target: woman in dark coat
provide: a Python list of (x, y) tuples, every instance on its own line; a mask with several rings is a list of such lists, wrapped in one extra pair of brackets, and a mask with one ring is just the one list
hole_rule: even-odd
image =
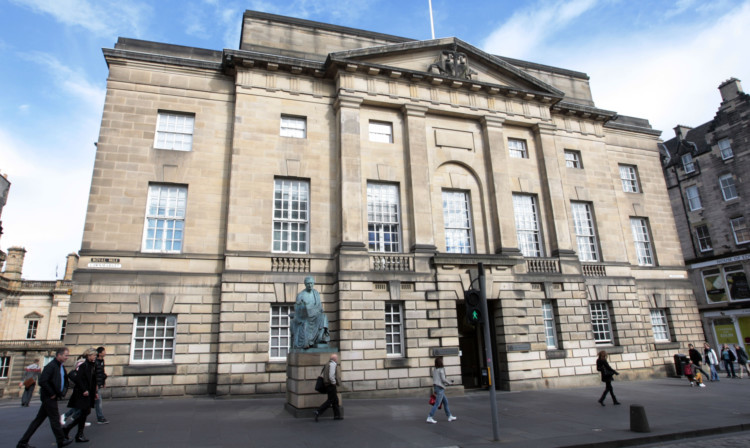
[(602, 382), (605, 382), (606, 386), (601, 398), (597, 401), (603, 406), (605, 407), (604, 400), (608, 392), (611, 396), (615, 405), (620, 405), (615, 396), (613, 390), (611, 383), (614, 375), (619, 375), (619, 373), (610, 367), (606, 359), (608, 354), (604, 351), (600, 351), (598, 354), (598, 358), (596, 363), (597, 367), (597, 371), (601, 372)]
[(90, 441), (84, 435), (84, 430), (86, 419), (95, 403), (97, 392), (97, 388), (95, 374), (95, 360), (97, 356), (97, 351), (93, 347), (85, 351), (83, 355), (87, 359), (76, 370), (73, 380), (75, 388), (68, 404), (69, 408), (79, 409), (80, 415), (72, 422), (62, 428), (66, 439), (73, 427), (77, 426), (78, 428), (75, 440), (78, 443), (84, 443)]

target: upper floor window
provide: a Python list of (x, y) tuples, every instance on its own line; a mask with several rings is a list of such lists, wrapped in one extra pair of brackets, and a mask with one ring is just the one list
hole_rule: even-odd
[(145, 222), (145, 229), (142, 247), (144, 252), (166, 252), (177, 253), (181, 251), (183, 242), (186, 211), (186, 205), (187, 187), (163, 185), (149, 185), (148, 200)]
[(61, 321), (61, 325), (60, 340), (63, 340), (66, 332), (67, 320), (68, 319), (62, 319)]
[(544, 255), (541, 232), (538, 215), (536, 200), (535, 196), (531, 195), (514, 193), (512, 196), (513, 200), (514, 214), (519, 248), (525, 257), (541, 257)]
[(369, 140), (374, 142), (389, 143), (393, 143), (393, 127), (391, 122), (369, 121)]
[(731, 224), (736, 244), (742, 244), (750, 242), (750, 230), (747, 225), (746, 219), (743, 216), (729, 220)]
[(696, 186), (691, 186), (686, 188), (685, 192), (687, 197), (689, 208), (692, 211), (697, 210), (702, 208), (702, 206), (699, 194), (698, 187)]
[(280, 122), (280, 136), (304, 139), (306, 138), (306, 118), (304, 117), (282, 115)]
[(650, 309), (652, 327), (654, 335), (654, 340), (657, 342), (670, 342), (670, 337), (669, 328), (666, 311), (663, 309)]
[(195, 116), (192, 114), (183, 114), (171, 112), (158, 112), (157, 124), (154, 147), (158, 149), (187, 151), (191, 151), (192, 147)]
[(134, 317), (131, 357), (131, 361), (138, 362), (163, 362), (172, 361), (174, 357), (176, 325), (176, 317), (168, 315), (143, 315)]
[(385, 320), (386, 340), (387, 356), (394, 357), (400, 357), (404, 356), (404, 350), (403, 337), (404, 333), (403, 318), (403, 311), (401, 303), (395, 302), (389, 302), (385, 304)]
[(581, 155), (579, 151), (569, 150), (565, 150), (564, 153), (566, 165), (567, 168), (581, 169), (583, 168), (582, 163)]
[(368, 246), (370, 251), (377, 252), (400, 252), (400, 217), (398, 189), (397, 185), (377, 183), (368, 183), (367, 188), (368, 237)]
[(645, 218), (631, 218), (631, 228), (634, 240), (638, 262), (639, 266), (654, 266), (655, 264), (652, 243), (648, 226), (648, 220)]
[(285, 360), (288, 354), (290, 346), (290, 319), (289, 314), (293, 311), (294, 307), (290, 305), (271, 305), (270, 326), (269, 357), (272, 360)]
[(695, 228), (696, 235), (698, 242), (699, 248), (701, 252), (712, 251), (712, 244), (709, 232), (707, 225), (700, 225)]
[(622, 186), (624, 192), (636, 193), (640, 192), (636, 166), (632, 165), (623, 165), (622, 163), (619, 167), (620, 175)]
[(27, 328), (27, 332), (26, 339), (30, 339), (29, 340), (38, 338), (37, 337), (37, 332), (39, 324), (39, 320), (33, 319), (32, 319), (28, 321)]
[(442, 194), (444, 218), (444, 225), (446, 244), (446, 252), (451, 253), (472, 253), (472, 232), (469, 200), (469, 196), (467, 192), (457, 191), (443, 191)]
[(516, 139), (508, 139), (508, 145), (511, 158), (528, 158), (528, 154), (527, 145), (525, 140)]
[(590, 302), (590, 313), (594, 338), (596, 344), (609, 344), (613, 342), (612, 336), (610, 316), (607, 302)]
[(724, 138), (726, 139), (721, 139), (718, 143), (718, 147), (719, 147), (723, 161), (733, 157), (733, 151), (731, 147), (729, 139)]
[(551, 300), (544, 300), (542, 303), (542, 310), (545, 333), (546, 344), (548, 349), (557, 349), (558, 347), (554, 308), (553, 304)]
[(723, 197), (726, 202), (730, 200), (739, 197), (735, 185), (735, 181), (733, 175), (730, 173), (719, 177), (720, 186), (721, 188)]
[(597, 238), (595, 229), (591, 204), (584, 202), (572, 202), (571, 205), (574, 223), (574, 228), (577, 242), (579, 259), (582, 261), (599, 261)]
[(303, 181), (283, 179), (275, 179), (274, 186), (273, 229), (272, 248), (273, 252), (300, 253), (308, 253), (309, 202), (309, 185), (307, 181)]
[(695, 170), (695, 166), (693, 160), (692, 155), (688, 153), (683, 155), (682, 158), (683, 167), (686, 174), (689, 174), (694, 172)]

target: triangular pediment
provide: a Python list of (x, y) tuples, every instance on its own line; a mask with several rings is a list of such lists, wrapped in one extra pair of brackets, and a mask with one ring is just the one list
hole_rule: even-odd
[(24, 316), (25, 319), (35, 320), (43, 318), (44, 317), (40, 314), (36, 312), (32, 312)]
[(480, 83), (562, 97), (563, 92), (495, 56), (485, 52), (457, 38), (443, 38), (433, 40), (409, 42), (331, 53), (330, 60), (343, 62), (347, 61), (414, 72), (421, 72), (426, 76)]

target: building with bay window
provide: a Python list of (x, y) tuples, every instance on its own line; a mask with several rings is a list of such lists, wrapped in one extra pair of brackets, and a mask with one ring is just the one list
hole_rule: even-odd
[(108, 393), (119, 397), (193, 394), (241, 395), (284, 392), (289, 348), (289, 313), (306, 275), (314, 276), (330, 324), (331, 344), (339, 348), (343, 380), (353, 396), (421, 395), (436, 355), (445, 356), (448, 375), (466, 388), (481, 387), (486, 372), (479, 330), (466, 321), (463, 291), (471, 287), (479, 262), (485, 266), (497, 387), (511, 390), (597, 384), (596, 352), (606, 350), (615, 369), (632, 378), (666, 374), (676, 351), (702, 334), (697, 309), (683, 261), (659, 161), (658, 132), (644, 119), (621, 116), (595, 105), (584, 73), (489, 54), (455, 37), (423, 41), (247, 10), (243, 17), (240, 50), (215, 51), (121, 38), (103, 53), (109, 68), (107, 93), (66, 341), (76, 346), (105, 345), (108, 349)]
[(678, 125), (675, 129), (676, 136), (664, 143), (662, 157), (665, 176), (685, 260), (695, 292), (707, 340), (713, 345), (740, 343), (750, 349), (750, 288), (747, 283), (750, 272), (750, 196), (750, 185), (746, 177), (750, 167), (750, 96), (743, 92), (739, 79), (731, 78), (719, 86), (722, 101), (713, 119), (695, 128)]

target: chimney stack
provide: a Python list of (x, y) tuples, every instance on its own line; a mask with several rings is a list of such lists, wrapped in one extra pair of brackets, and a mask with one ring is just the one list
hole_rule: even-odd
[(722, 83), (719, 87), (720, 92), (722, 97), (722, 102), (727, 102), (732, 100), (738, 97), (743, 92), (740, 80), (733, 77)]
[(76, 268), (78, 263), (79, 257), (76, 253), (70, 253), (67, 257), (66, 267), (65, 271), (64, 280), (72, 280), (73, 273)]
[(692, 128), (687, 126), (681, 125), (677, 125), (674, 129), (676, 137), (681, 141), (685, 141), (688, 131), (692, 129)]
[(24, 261), (26, 250), (22, 247), (12, 247), (8, 249), (8, 253), (6, 262), (5, 275), (9, 280), (21, 280)]

